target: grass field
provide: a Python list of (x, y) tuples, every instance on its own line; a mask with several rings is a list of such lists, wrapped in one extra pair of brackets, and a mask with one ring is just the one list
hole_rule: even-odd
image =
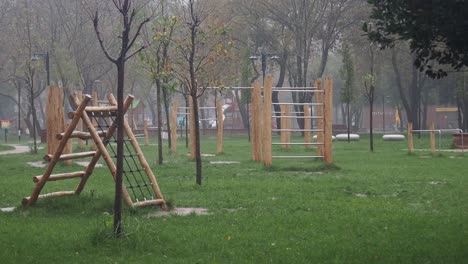
[[(245, 137), (230, 136), (225, 139), (224, 154), (203, 158), (203, 186), (195, 186), (195, 163), (189, 161), (183, 140), (179, 139), (179, 151), (177, 155), (166, 155), (163, 166), (155, 166), (156, 145), (142, 147), (155, 173), (165, 198), (177, 207), (201, 207), (209, 209), (210, 215), (200, 216), (172, 216), (150, 219), (147, 214), (155, 210), (149, 208), (133, 210), (127, 208), (124, 213), (125, 238), (115, 240), (111, 234), (112, 225), (113, 181), (106, 168), (97, 168), (81, 196), (41, 200), (35, 206), (10, 213), (0, 213), (0, 263), (237, 263), (466, 263), (468, 259), (468, 157), (458, 153), (445, 152), (432, 156), (426, 150), (408, 156), (405, 142), (383, 142), (380, 137), (376, 138), (374, 154), (368, 151), (368, 140), (365, 136), (360, 142), (334, 142), (334, 166), (324, 166), (320, 161), (298, 160), (273, 160), (274, 166), (268, 169), (251, 161), (250, 146)], [(39, 155), (25, 154), (0, 156), (0, 207), (19, 206), (22, 198), (30, 195), (33, 185), (32, 176), (41, 175), (44, 169), (30, 167), (24, 162), (41, 160), (43, 150)], [(73, 190), (76, 182), (68, 181), (48, 182), (44, 191)], [(216, 137), (204, 137), (202, 145), (202, 153), (215, 153)], [(415, 140), (415, 147), (429, 149), (429, 141), (427, 137)], [(274, 150), (288, 154), (299, 153), (314, 153), (297, 147), (288, 151)], [(67, 167), (60, 165), (57, 170), (61, 172), (79, 170), (79, 166)], [(241, 164), (210, 164), (209, 161), (239, 161)], [(450, 148), (450, 138), (443, 138), (442, 148)]]
[(14, 149), (14, 147), (6, 145), (0, 145), (0, 151), (3, 151), (10, 150)]

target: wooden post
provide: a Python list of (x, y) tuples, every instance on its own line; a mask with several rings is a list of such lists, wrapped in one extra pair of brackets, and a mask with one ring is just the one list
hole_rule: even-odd
[(285, 119), (286, 113), (286, 109), (285, 111), (286, 105), (280, 105), (281, 116), (280, 121), (280, 126), (282, 130), (281, 132), (280, 130), (280, 139), (281, 143), (284, 143), (281, 146), (282, 148), (286, 148), (286, 130), (285, 132), (286, 126), (286, 117)]
[(264, 165), (268, 167), (272, 165), (272, 144), (271, 146), (272, 140), (272, 129), (271, 131), (272, 123), (272, 109), (271, 111), (272, 105), (272, 77), (268, 76), (265, 80), (264, 91), (264, 97), (263, 112), (264, 116), (263, 121), (264, 122), (263, 127), (263, 159)]
[[(61, 133), (66, 130), (64, 119), (64, 114), (63, 103), (64, 97), (63, 88), (50, 86), (48, 89), (48, 94), (46, 106), (46, 112), (47, 146), (47, 153), (51, 154), (55, 153), (60, 143), (60, 141), (56, 139), (56, 135)], [(72, 153), (71, 140), (69, 145), (68, 143), (62, 153), (67, 154)], [(71, 161), (68, 161), (64, 163), (71, 166)]]
[(413, 125), (412, 123), (408, 123), (407, 127), (408, 151), (411, 155), (412, 154), (414, 153), (413, 136)]
[(46, 107), (47, 143), (47, 153), (52, 154), (57, 150), (57, 146), (59, 145), (59, 141), (55, 139), (56, 134), (62, 133), (64, 130), (64, 113), (62, 105), (64, 96), (62, 88), (50, 86), (48, 89), (48, 95), (47, 100)]
[(311, 129), (311, 119), (309, 118), (311, 114), (310, 115), (310, 110), (308, 105), (304, 105), (304, 142), (306, 143), (305, 147), (306, 149), (310, 149), (311, 147), (310, 143), (311, 143), (310, 131), (307, 131)]
[(435, 126), (433, 121), (430, 126), (430, 130), (431, 130), (430, 134), (430, 138), (431, 150), (432, 155), (435, 155), (435, 149), (436, 151), (435, 144), (436, 146), (435, 137)]
[[(83, 95), (82, 91), (78, 91), (77, 90), (76, 95), (79, 101), (82, 101), (83, 99)], [(80, 148), (84, 148), (85, 146), (85, 141), (81, 139), (78, 139), (78, 145)], [(79, 120), (78, 125), (78, 131), (83, 132), (83, 121), (81, 120)]]
[(195, 160), (196, 156), (195, 149), (195, 127), (194, 112), (195, 110), (192, 102), (192, 98), (189, 98), (189, 108), (190, 126), (190, 158), (191, 160)]
[(326, 77), (324, 81), (325, 81), (324, 97), (323, 96), (324, 111), (323, 115), (324, 119), (324, 160), (325, 164), (330, 164), (333, 162), (332, 149), (332, 135), (333, 113), (333, 81), (330, 77)]
[(171, 147), (171, 152), (175, 154), (177, 151), (177, 132), (178, 122), (177, 118), (179, 102), (176, 98), (173, 103), (171, 121), (171, 138), (172, 142)]
[(291, 115), (289, 105), (282, 105), (280, 106), (281, 110), (281, 129), (284, 130), (280, 132), (281, 136), (282, 148), (286, 148), (286, 149), (290, 148), (290, 139), (291, 131), (287, 131), (291, 129), (291, 120), (289, 116)]
[[(92, 99), (92, 104), (94, 107), (98, 107), (99, 105), (99, 100), (98, 93), (95, 91), (93, 91), (92, 95), (93, 101)], [(95, 142), (93, 140), (92, 145), (92, 147), (90, 147), (94, 150), (97, 150), (97, 146)], [(97, 122), (93, 117), (93, 121), (92, 123), (95, 128), (98, 124)]]
[[(285, 136), (286, 144), (286, 148), (288, 149), (290, 148), (290, 144), (289, 144), (291, 140), (291, 118), (286, 118), (285, 121), (286, 129), (289, 131), (286, 131), (286, 138)], [(285, 110), (285, 116), (291, 116), (290, 106), (288, 105), (286, 105)]]
[[(318, 92), (314, 94), (314, 99), (315, 103), (319, 104), (323, 104), (317, 106), (315, 115), (319, 117), (323, 117), (324, 115), (324, 110), (325, 106), (324, 101), (324, 93), (319, 91), (323, 91), (322, 83), (321, 80), (317, 80), (316, 82), (315, 80), (315, 86), (319, 92)], [(316, 142), (319, 143), (324, 144), (324, 119), (322, 118), (318, 118), (320, 119), (315, 119), (316, 126), (318, 131), (316, 135), (317, 137)], [(317, 145), (317, 155), (319, 156), (323, 156), (324, 154), (324, 145)]]
[[(72, 152), (73, 145), (71, 144), (73, 143), (72, 140), (67, 140), (67, 144), (66, 144), (62, 153), (65, 154), (71, 154)], [(67, 160), (63, 163), (69, 166), (73, 165), (73, 161), (71, 160)], [(69, 124), (65, 124), (65, 131), (69, 129)]]
[(221, 100), (218, 99), (216, 103), (217, 109), (217, 117), (218, 115), (217, 124), (218, 133), (217, 144), (217, 153), (219, 154), (223, 153), (223, 127), (224, 123), (223, 116), (223, 112)]
[(262, 159), (262, 137), (261, 139), (262, 131), (261, 133), (262, 125), (262, 118), (261, 114), (262, 110), (261, 101), (261, 85), (259, 80), (254, 82), (253, 92), (252, 90), (251, 108), (252, 124), (251, 122), (252, 134), (252, 159), (257, 162), (260, 162)]
[(148, 146), (149, 144), (149, 137), (148, 126), (148, 122), (145, 118), (144, 121), (144, 132), (145, 146)]

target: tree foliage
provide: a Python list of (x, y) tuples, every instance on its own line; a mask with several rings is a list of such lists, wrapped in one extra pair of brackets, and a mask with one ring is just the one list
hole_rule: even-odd
[(370, 30), (367, 23), (364, 24), (363, 30), (367, 32), (369, 37), (372, 41), (380, 44), (382, 48), (393, 47), (397, 41), (409, 41), (411, 51), (416, 54), (414, 63), (417, 68), (434, 78), (438, 78), (446, 76), (448, 72), (441, 66), (446, 65), (450, 66), (456, 70), (468, 65), (468, 56), (465, 55), (468, 50), (468, 38), (466, 38), (468, 23), (466, 16), (468, 12), (468, 1), (426, 0), (368, 0), (373, 6), (371, 18), (375, 20), (375, 25), (374, 30)]

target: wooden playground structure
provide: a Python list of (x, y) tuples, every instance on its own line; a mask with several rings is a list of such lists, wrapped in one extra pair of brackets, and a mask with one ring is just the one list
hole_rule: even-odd
[[(330, 78), (324, 78), (322, 87), (322, 81), (316, 81), (314, 87), (290, 87), (272, 88), (272, 77), (270, 76), (265, 79), (265, 84), (263, 88), (259, 80), (253, 83), (253, 87), (233, 87), (230, 89), (252, 89), (251, 106), (252, 154), (252, 160), (259, 162), (263, 162), (265, 166), (271, 166), (273, 158), (321, 159), (327, 164), (333, 163), (332, 148), (332, 110), (333, 80)], [(277, 116), (272, 111), (273, 106), (272, 97), (272, 92), (282, 93), (287, 92), (294, 93), (299, 92), (310, 95), (314, 102), (294, 103), (280, 102), (275, 104), (280, 105), (281, 110), (281, 129), (272, 128), (272, 120)], [(173, 142), (177, 142), (177, 115), (188, 115), (190, 122), (190, 156), (193, 161), (195, 157), (193, 141), (194, 135), (194, 120), (191, 118), (194, 110), (189, 99), (189, 105), (185, 107), (179, 107), (178, 100), (173, 103), (171, 133)], [(292, 155), (284, 156), (272, 156), (272, 145), (279, 145), (286, 149), (293, 145), (303, 145), (307, 150), (315, 145), (317, 151), (315, 155), (310, 155), (296, 156)], [(215, 108), (217, 112), (217, 129), (218, 133), (217, 152), (218, 154), (222, 153), (223, 135), (223, 113), (221, 101), (217, 100), (216, 107), (200, 107), (199, 110), (203, 110), (206, 108)], [(304, 134), (304, 142), (291, 142), (291, 134), (295, 132), (300, 132)], [(291, 128), (291, 119), (303, 119), (304, 123), (304, 129)], [(272, 142), (272, 132), (281, 132), (281, 142)], [(303, 107), (303, 112), (291, 111), (291, 107), (299, 105)], [(172, 144), (172, 152), (176, 153), (176, 144)], [(179, 111), (180, 109), (189, 110), (188, 113)], [(312, 141), (312, 136), (317, 136), (315, 142)]]
[[(77, 195), (82, 192), (98, 161), (102, 156), (115, 181), (116, 173), (116, 166), (109, 151), (116, 157), (116, 141), (114, 135), (116, 128), (117, 103), (113, 95), (109, 94), (107, 102), (98, 101), (96, 96), (93, 100), (89, 94), (82, 97), (74, 93), (71, 98), (77, 110), (68, 114), (71, 122), (64, 132), (55, 134), (54, 140), (59, 143), (54, 151), (44, 156), (45, 160), (50, 162), (42, 175), (33, 177), (33, 181), (36, 183), (31, 196), (27, 197), (22, 200), (23, 205), (32, 205), (39, 199), (58, 196)], [(164, 209), (167, 207), (155, 177), (142, 152), (126, 119), (123, 125), (126, 136), (123, 143), (124, 147), (123, 196), (125, 203), (131, 207), (158, 205)], [(55, 174), (51, 173), (59, 161), (67, 161), (82, 158), (92, 158), (84, 171)], [(61, 191), (44, 194), (40, 194), (46, 183), (50, 181), (66, 180), (74, 178), (80, 178), (79, 184), (74, 191)], [(92, 139), (96, 150), (76, 153), (64, 154), (64, 150), (73, 138), (84, 140)], [(124, 103), (124, 113), (128, 110), (133, 100), (133, 95), (128, 95)], [(88, 128), (88, 133), (81, 130), (75, 131), (81, 121)], [(97, 106), (101, 102), (106, 105)], [(93, 105), (87, 106), (92, 101)]]
[[(332, 106), (333, 80), (330, 78), (324, 78), (324, 89), (321, 81), (316, 81), (314, 87), (292, 87), (272, 88), (272, 77), (267, 77), (265, 81), (262, 101), (262, 89), (260, 81), (255, 82), (253, 87), (252, 100), (252, 160), (259, 162), (263, 162), (265, 166), (271, 166), (273, 158), (304, 159), (313, 159), (317, 158), (322, 159), (327, 164), (333, 163), (332, 152)], [(281, 111), (281, 128), (276, 128), (272, 127), (272, 119), (277, 117), (272, 111), (272, 95), (273, 91), (280, 93), (285, 92), (297, 92), (313, 94), (314, 102), (294, 103), (280, 102), (275, 104), (280, 105)], [(292, 145), (302, 145), (306, 148), (311, 148), (311, 146), (316, 146), (317, 151), (316, 155), (305, 155), (301, 156), (293, 155), (282, 155), (272, 156), (272, 145), (279, 145), (286, 150)], [(304, 142), (296, 142), (292, 143), (290, 139), (293, 132), (301, 132), (304, 136)], [(291, 120), (299, 118), (304, 120), (304, 129), (291, 127)], [(272, 132), (280, 132), (281, 142), (272, 142)], [(301, 105), (304, 110), (301, 112), (291, 111), (291, 106)], [(315, 142), (311, 142), (311, 134), (315, 134), (317, 138)]]

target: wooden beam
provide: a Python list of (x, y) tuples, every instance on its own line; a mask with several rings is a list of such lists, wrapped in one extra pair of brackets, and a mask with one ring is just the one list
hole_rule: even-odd
[(154, 200), (149, 200), (137, 202), (133, 203), (133, 206), (136, 207), (154, 206), (156, 205), (160, 206), (164, 206), (165, 204), (165, 203), (164, 199), (156, 199)]
[[(76, 171), (78, 172), (64, 173), (58, 174), (54, 174), (50, 175), (47, 181), (54, 181), (67, 179), (80, 177), (84, 176), (85, 172), (86, 171)], [(37, 176), (33, 177), (33, 181), (36, 183), (40, 181), (40, 179), (44, 176), (40, 175), (42, 176)]]
[[(92, 138), (91, 134), (87, 132), (75, 131), (70, 135), (69, 139), (70, 138), (77, 138), (85, 140), (89, 139), (93, 139)], [(104, 137), (106, 135), (107, 131), (107, 130), (103, 131), (99, 131), (97, 132), (100, 137)], [(66, 133), (60, 133), (56, 135), (56, 139), (61, 140), (64, 138), (64, 134)]]
[[(96, 152), (97, 151), (90, 151), (86, 152), (83, 152), (67, 154), (60, 155), (59, 159), (57, 160), (61, 161), (75, 159), (90, 157), (94, 156)], [(46, 155), (44, 155), (43, 159), (46, 161), (50, 162), (53, 159), (54, 155), (48, 154)]]

